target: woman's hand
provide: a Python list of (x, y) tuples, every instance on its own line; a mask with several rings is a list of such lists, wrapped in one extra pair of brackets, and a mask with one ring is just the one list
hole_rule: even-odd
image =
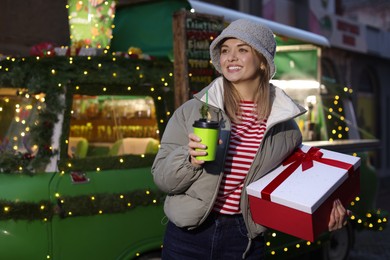
[(207, 155), (207, 152), (204, 150), (205, 151), (195, 150), (196, 149), (206, 149), (207, 147), (199, 142), (201, 142), (201, 140), (198, 136), (193, 133), (190, 133), (188, 137), (189, 137), (189, 144), (188, 142), (189, 152), (190, 158), (189, 159), (191, 163), (195, 166), (198, 166), (204, 164), (205, 161), (199, 160), (196, 159), (196, 156), (203, 156)]
[(344, 208), (344, 207), (339, 199), (338, 199), (333, 202), (333, 207), (330, 216), (330, 220), (328, 225), (329, 231), (334, 231), (338, 229), (340, 229), (347, 224), (347, 217), (351, 215), (351, 211), (348, 210)]

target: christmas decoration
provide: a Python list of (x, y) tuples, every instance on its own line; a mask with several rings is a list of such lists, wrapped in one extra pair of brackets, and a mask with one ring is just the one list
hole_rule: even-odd
[(116, 1), (110, 0), (70, 0), (68, 5), (66, 6), (68, 10), (69, 16), (68, 15), (71, 35), (72, 47), (80, 41), (84, 41), (90, 47), (96, 47), (100, 48), (108, 46), (112, 37), (113, 20), (115, 16), (115, 11)]
[(119, 213), (123, 213), (140, 206), (148, 206), (152, 205), (159, 206), (163, 203), (165, 195), (161, 191), (143, 190), (133, 190), (135, 191), (115, 194), (98, 194), (74, 196), (58, 196), (56, 201), (45, 200), (37, 202), (19, 202), (3, 200), (0, 200), (0, 220), (27, 220), (32, 221), (34, 220), (49, 221), (55, 216), (63, 218), (89, 216), (95, 215)]
[(41, 57), (48, 56), (54, 56), (55, 54), (54, 48), (54, 44), (49, 42), (42, 42), (30, 48), (30, 55), (33, 56), (37, 56)]
[[(66, 105), (64, 101), (64, 95), (78, 94), (91, 95), (101, 94), (110, 95), (149, 95), (155, 99), (159, 121), (159, 131), (162, 132), (173, 108), (168, 98), (173, 98), (173, 66), (170, 61), (162, 59), (145, 60), (119, 56), (106, 50), (102, 56), (66, 56), (42, 57), (38, 56), (23, 58), (8, 57), (0, 61), (0, 85), (15, 88), (15, 90), (23, 89), (29, 97), (41, 93), (45, 94), (44, 103), (38, 115), (38, 119), (31, 127), (30, 136), (38, 150), (34, 156), (23, 155), (16, 151), (0, 150), (0, 173), (20, 173), (33, 174), (39, 171), (43, 171), (52, 156), (59, 152), (51, 148), (51, 139), (53, 135), (53, 127), (58, 121), (58, 115), (64, 112)], [(113, 158), (104, 161), (109, 165), (116, 164), (120, 167), (126, 167), (127, 162), (119, 163)], [(61, 140), (61, 145), (65, 146), (68, 132), (64, 131)], [(69, 122), (65, 120), (64, 129), (69, 129)], [(88, 167), (88, 159), (80, 163)], [(77, 167), (77, 161), (72, 164)], [(68, 98), (66, 102), (70, 102), (71, 98)], [(64, 153), (67, 149), (61, 149)]]

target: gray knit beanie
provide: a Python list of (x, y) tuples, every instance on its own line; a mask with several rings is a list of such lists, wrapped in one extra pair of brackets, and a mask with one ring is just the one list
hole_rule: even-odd
[(269, 65), (270, 69), (270, 80), (274, 75), (276, 71), (274, 62), (274, 58), (276, 46), (276, 42), (274, 38), (273, 32), (266, 26), (249, 20), (244, 19), (240, 19), (233, 22), (221, 32), (221, 34), (211, 43), (210, 48), (210, 54), (212, 62), (214, 66), (218, 72), (222, 73), (220, 63), (219, 61), (220, 57), (220, 45), (224, 39), (229, 38), (235, 38), (240, 40), (248, 44), (258, 52), (263, 55), (266, 59)]

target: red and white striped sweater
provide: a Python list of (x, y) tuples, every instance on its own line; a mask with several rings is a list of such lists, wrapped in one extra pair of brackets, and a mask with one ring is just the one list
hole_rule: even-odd
[(241, 120), (238, 124), (232, 123), (230, 142), (226, 159), (224, 175), (221, 186), (220, 185), (218, 196), (214, 206), (214, 210), (222, 214), (235, 214), (240, 213), (239, 203), (244, 181), (245, 178), (250, 168), (263, 137), (266, 129), (266, 119), (259, 122), (254, 111), (255, 104), (253, 102), (243, 101), (239, 103), (242, 113), (239, 117)]

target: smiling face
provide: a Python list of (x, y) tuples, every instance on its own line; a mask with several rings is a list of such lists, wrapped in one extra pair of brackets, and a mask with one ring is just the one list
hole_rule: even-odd
[(261, 59), (257, 53), (251, 46), (240, 40), (234, 38), (230, 38), (223, 42), (220, 49), (220, 63), (222, 72), (226, 79), (230, 81), (233, 85), (250, 84), (254, 84), (258, 86), (260, 81), (261, 74), (259, 73), (262, 65), (264, 67), (265, 58)]

